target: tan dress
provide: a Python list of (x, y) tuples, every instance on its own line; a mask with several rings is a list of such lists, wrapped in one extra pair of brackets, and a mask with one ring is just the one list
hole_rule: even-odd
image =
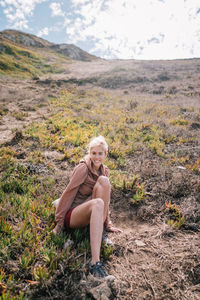
[[(99, 176), (103, 175), (108, 177), (109, 173), (109, 169), (103, 165), (100, 166), (100, 173), (98, 174), (96, 170), (93, 168), (93, 164), (87, 155), (74, 169), (70, 181), (62, 195), (62, 196), (56, 209), (55, 218), (57, 224), (57, 228), (62, 229), (64, 226), (64, 221), (66, 214), (70, 209), (75, 207), (87, 201), (92, 199), (92, 194), (94, 186)], [(109, 216), (109, 212), (105, 222), (106, 229), (110, 225)]]

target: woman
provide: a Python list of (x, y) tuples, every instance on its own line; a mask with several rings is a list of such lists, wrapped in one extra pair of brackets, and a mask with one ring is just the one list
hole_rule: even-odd
[(106, 277), (107, 275), (100, 261), (100, 250), (102, 238), (103, 228), (108, 231), (113, 232), (121, 232), (121, 230), (112, 226), (109, 216), (109, 210), (111, 186), (108, 177), (109, 172), (107, 167), (103, 165), (105, 159), (108, 151), (108, 146), (103, 136), (98, 136), (91, 140), (88, 146), (88, 154), (74, 169), (70, 182), (60, 198), (58, 205), (56, 209), (55, 217), (57, 224), (53, 231), (56, 235), (62, 230), (65, 225), (68, 228), (81, 228), (90, 225), (90, 232), (91, 254), (92, 255), (90, 269), (90, 273), (98, 277)]

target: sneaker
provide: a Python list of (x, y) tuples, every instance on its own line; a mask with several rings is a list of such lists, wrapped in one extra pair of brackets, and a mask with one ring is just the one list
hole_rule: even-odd
[(90, 265), (89, 270), (92, 275), (99, 278), (104, 278), (108, 276), (107, 272), (103, 269), (102, 263), (99, 261), (100, 262), (96, 262), (96, 264), (92, 265)]
[(102, 242), (103, 242), (108, 246), (113, 247), (113, 242), (107, 237), (105, 232), (103, 232), (102, 237)]

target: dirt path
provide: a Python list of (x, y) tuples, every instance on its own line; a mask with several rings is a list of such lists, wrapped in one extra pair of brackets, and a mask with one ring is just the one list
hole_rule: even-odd
[[(135, 299), (140, 300), (155, 299), (172, 300), (185, 299), (197, 300), (200, 296), (200, 289), (197, 283), (199, 274), (198, 259), (200, 254), (199, 247), (199, 234), (192, 232), (172, 231), (165, 223), (161, 224), (151, 225), (149, 223), (141, 222), (135, 218), (131, 221), (123, 220), (121, 227), (124, 231), (123, 233), (114, 235), (112, 238), (115, 244), (115, 248), (114, 255), (110, 264), (111, 268), (111, 274), (116, 277), (116, 285), (118, 293), (115, 299)], [(194, 265), (194, 259), (196, 262), (196, 268)]]
[[(45, 300), (50, 299), (74, 299), (79, 300), (92, 299), (101, 300), (99, 299), (132, 300), (199, 300), (200, 295), (199, 278), (199, 259), (200, 255), (199, 242), (199, 234), (193, 232), (175, 231), (164, 224), (152, 224), (139, 221), (133, 211), (127, 219), (124, 212), (115, 216), (115, 225), (119, 225), (123, 229), (123, 233), (115, 234), (109, 234), (108, 237), (112, 240), (114, 251), (112, 257), (106, 266), (110, 275), (115, 277), (114, 282), (107, 282), (103, 280), (97, 280), (89, 275), (86, 277), (84, 271), (77, 272), (77, 276), (82, 278), (73, 287), (69, 286), (69, 282), (74, 280), (67, 278), (64, 270), (67, 266), (63, 265), (62, 270), (45, 288), (33, 295), (32, 299)], [(132, 220), (129, 219), (132, 214)]]

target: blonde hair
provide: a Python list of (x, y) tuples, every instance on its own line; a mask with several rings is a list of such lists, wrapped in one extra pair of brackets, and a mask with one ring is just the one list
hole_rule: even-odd
[(104, 150), (106, 154), (108, 151), (108, 145), (103, 136), (97, 136), (99, 137), (94, 137), (90, 142), (87, 147), (88, 153), (90, 153), (90, 151), (93, 147), (97, 146), (101, 146)]

